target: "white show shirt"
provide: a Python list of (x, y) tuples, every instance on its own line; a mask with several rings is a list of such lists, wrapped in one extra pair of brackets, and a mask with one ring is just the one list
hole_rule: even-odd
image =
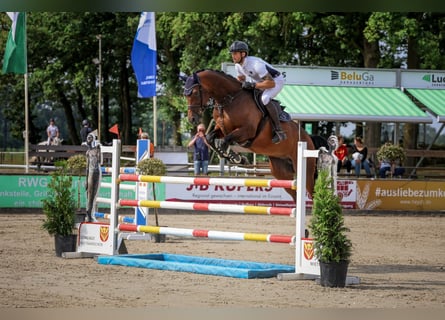
[(263, 81), (263, 78), (269, 73), (275, 82), (275, 87), (268, 89), (264, 89), (262, 96), (262, 101), (264, 105), (267, 105), (271, 99), (275, 97), (282, 89), (284, 85), (285, 81), (283, 75), (269, 64), (260, 58), (252, 56), (248, 56), (244, 58), (244, 62), (241, 66), (239, 63), (235, 64), (235, 69), (238, 75), (243, 75), (250, 78), (255, 83)]

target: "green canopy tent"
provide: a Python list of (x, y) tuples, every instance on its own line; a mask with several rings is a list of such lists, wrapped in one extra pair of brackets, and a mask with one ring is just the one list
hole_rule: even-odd
[(360, 121), (375, 122), (432, 123), (432, 117), (422, 110), (405, 94), (400, 89), (394, 88), (356, 87), (323, 86), (311, 85), (286, 85), (276, 98), (287, 108), (284, 110), (290, 114), (292, 119), (303, 121), (317, 121), (321, 120), (330, 121), (348, 121), (355, 122)]
[(431, 114), (437, 117), (437, 121), (441, 123), (445, 123), (445, 90), (439, 89), (406, 89), (406, 90), (410, 96), (414, 97), (416, 101), (421, 103)]

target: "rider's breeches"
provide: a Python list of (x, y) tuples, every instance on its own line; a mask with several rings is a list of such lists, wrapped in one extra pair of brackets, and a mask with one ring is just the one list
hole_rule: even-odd
[(285, 78), (281, 75), (275, 78), (274, 79), (275, 83), (275, 87), (269, 89), (265, 89), (262, 94), (262, 101), (264, 105), (267, 105), (270, 101), (273, 98), (278, 95), (278, 94), (282, 89), (285, 83)]

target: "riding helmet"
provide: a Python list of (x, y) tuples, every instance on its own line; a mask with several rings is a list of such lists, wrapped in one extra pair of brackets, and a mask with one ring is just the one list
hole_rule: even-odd
[(89, 125), (89, 123), (87, 119), (86, 119), (82, 121), (82, 125), (84, 126)]
[(229, 51), (232, 52), (244, 52), (248, 53), (249, 49), (247, 44), (245, 42), (241, 41), (234, 41), (229, 48)]

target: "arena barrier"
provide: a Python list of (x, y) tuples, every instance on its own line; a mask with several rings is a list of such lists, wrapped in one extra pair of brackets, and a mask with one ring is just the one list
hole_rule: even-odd
[[(318, 150), (306, 150), (306, 142), (299, 142), (298, 172), (296, 181), (243, 179), (165, 177), (145, 176), (122, 174), (119, 166), (120, 148), (120, 140), (113, 140), (111, 180), (111, 187), (109, 223), (96, 222), (90, 223), (80, 223), (79, 232), (78, 248), (83, 252), (99, 255), (97, 261), (102, 264), (113, 264), (137, 266), (154, 263), (148, 255), (144, 258), (151, 261), (140, 262), (141, 255), (137, 255), (137, 260), (131, 260), (131, 255), (118, 255), (119, 247), (123, 239), (131, 238), (131, 235), (144, 234), (160, 234), (184, 237), (193, 237), (223, 240), (246, 241), (257, 241), (283, 243), (295, 245), (295, 266), (289, 269), (290, 266), (276, 265), (276, 269), (284, 272), (276, 274), (280, 280), (303, 279), (313, 279), (319, 276), (319, 265), (313, 254), (314, 250), (312, 240), (304, 237), (305, 230), (306, 158), (313, 157), (318, 157)], [(119, 187), (122, 181), (186, 183), (228, 185), (283, 187), (296, 189), (297, 199), (295, 208), (271, 208), (248, 206), (239, 206), (233, 211), (222, 205), (186, 203), (181, 204), (163, 201), (133, 200), (119, 199)], [(123, 205), (157, 207), (167, 208), (188, 207), (192, 210), (204, 210), (264, 214), (284, 214), (296, 217), (295, 224), (296, 228), (295, 235), (281, 235), (190, 229), (163, 227), (134, 224), (119, 223), (118, 210)], [(180, 268), (183, 272), (190, 259), (185, 259)]]

